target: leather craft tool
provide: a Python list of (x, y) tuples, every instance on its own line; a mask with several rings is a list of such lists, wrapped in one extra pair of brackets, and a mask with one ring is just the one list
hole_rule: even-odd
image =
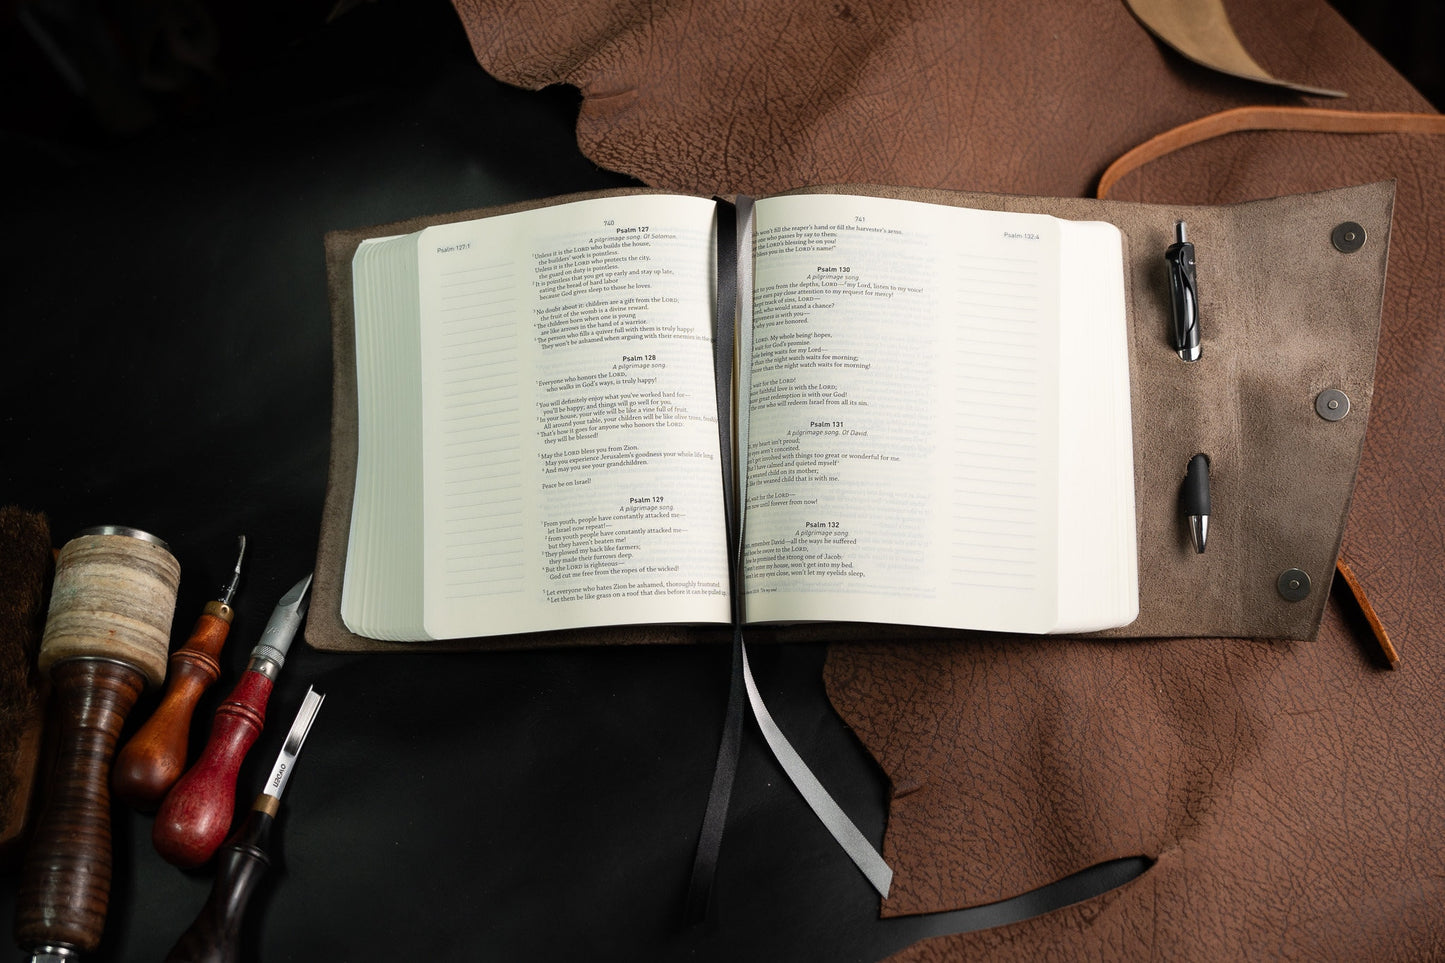
[(279, 600), (258, 644), (253, 648), (246, 671), (230, 695), (217, 710), (210, 737), (199, 758), (166, 796), (157, 814), (152, 833), (154, 846), (165, 860), (183, 868), (199, 866), (213, 855), (228, 831), (233, 814), (236, 782), (243, 759), (263, 728), (267, 702), (294, 635), (306, 613), (312, 577), (308, 574)]
[(163, 683), (180, 568), (163, 541), (138, 529), (107, 527), (86, 530), (63, 547), (57, 560), (51, 602), (39, 654), (39, 667), (52, 681), (59, 728), (56, 759), (45, 804), (23, 867), (14, 920), (16, 939), (33, 963), (75, 960), (98, 947), (105, 921), (111, 884), (110, 764), (126, 717), (144, 687)]
[(167, 963), (230, 963), (237, 958), (239, 932), (250, 897), (271, 863), (270, 838), (282, 795), (300, 750), (325, 696), (309, 688), (262, 793), (258, 795), (243, 823), (222, 849), (217, 876), (208, 900), (196, 919), (181, 937), (166, 958)]
[(185, 770), (193, 712), (202, 693), (219, 677), (220, 667), (217, 658), (227, 638), (234, 614), (230, 604), (238, 585), (246, 544), (245, 536), (239, 536), (239, 552), (231, 579), (217, 599), (207, 603), (186, 644), (171, 654), (165, 696), (151, 717), (132, 737), (117, 756), (112, 782), (116, 797), (138, 809), (153, 810)]

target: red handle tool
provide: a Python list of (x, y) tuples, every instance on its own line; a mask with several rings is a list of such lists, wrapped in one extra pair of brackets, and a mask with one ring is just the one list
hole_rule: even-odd
[(267, 701), (290, 644), (306, 610), (311, 582), (310, 574), (295, 585), (278, 603), (258, 644), (252, 651), (248, 667), (232, 693), (218, 708), (208, 743), (197, 761), (167, 795), (158, 812), (152, 834), (155, 849), (167, 861), (184, 868), (199, 866), (209, 860), (226, 836), (232, 820), (237, 779), (243, 759), (263, 728)]

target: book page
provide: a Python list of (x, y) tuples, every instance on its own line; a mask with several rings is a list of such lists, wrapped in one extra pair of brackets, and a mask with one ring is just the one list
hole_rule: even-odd
[(417, 297), (416, 244), (407, 236), (363, 240), (353, 259), (353, 293), (357, 358), (357, 468), (341, 604), (343, 618), (352, 630), (375, 638), (393, 640), (411, 639), (422, 620), (421, 488), (421, 448), (418, 430), (420, 383), (419, 336), (416, 323)]
[(426, 631), (437, 638), (642, 622), (729, 621), (727, 567), (712, 353), (715, 204), (698, 198), (642, 195), (592, 200), (429, 229), (418, 235), (422, 340)]
[(1058, 222), (1043, 216), (968, 210), (880, 198), (808, 195), (760, 199), (757, 210), (745, 527), (745, 607), (749, 620), (852, 620), (1035, 632), (1048, 631), (1056, 620), (1058, 500)]
[(1060, 337), (1061, 357), (1070, 360), (1060, 370), (1060, 460), (1066, 475), (1060, 489), (1059, 513), (1071, 523), (1059, 527), (1060, 572), (1079, 573), (1059, 580), (1061, 621), (1054, 631), (1081, 631), (1131, 623), (1139, 613), (1139, 600), (1128, 333), (1125, 325), (1101, 323), (1101, 319), (1124, 316), (1123, 239), (1118, 229), (1108, 223), (1061, 221), (1062, 239), (1069, 256), (1062, 258), (1061, 283), (1070, 296), (1062, 303)]

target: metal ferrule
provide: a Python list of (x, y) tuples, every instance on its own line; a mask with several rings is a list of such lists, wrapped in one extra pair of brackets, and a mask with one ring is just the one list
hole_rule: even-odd
[(103, 662), (113, 664), (135, 672), (142, 672), (135, 664), (119, 659), (106, 656), (83, 654), (79, 654), (68, 658), (58, 660), (54, 665), (67, 664), (77, 662)]
[(261, 647), (259, 646), (253, 651), (246, 670), (256, 672), (275, 682), (285, 661), (284, 654), (278, 653), (272, 648), (267, 654), (260, 651)]
[(134, 538), (149, 542), (169, 551), (169, 547), (164, 540), (148, 532), (133, 527), (105, 525), (87, 528), (79, 532), (76, 537), (117, 535)]
[(252, 661), (260, 659), (269, 659), (275, 661), (277, 670), (283, 665), (291, 643), (304, 615), (292, 609), (274, 611), (259, 641), (254, 647), (251, 654)]
[(79, 950), (72, 946), (60, 944), (47, 944), (29, 949), (29, 955), (25, 963), (72, 963), (82, 958)]
[(219, 600), (213, 600), (206, 603), (203, 609), (203, 614), (212, 616), (221, 619), (229, 624), (232, 622), (234, 615), (234, 609), (228, 604)]

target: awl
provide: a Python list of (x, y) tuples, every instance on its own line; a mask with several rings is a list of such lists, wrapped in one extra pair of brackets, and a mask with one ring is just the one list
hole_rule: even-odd
[(230, 604), (238, 586), (246, 545), (245, 536), (239, 536), (239, 552), (231, 579), (216, 599), (207, 603), (187, 642), (169, 656), (165, 695), (157, 709), (118, 754), (112, 774), (112, 783), (116, 796), (130, 805), (145, 810), (154, 809), (185, 771), (192, 715), (201, 695), (221, 674), (217, 658), (229, 634), (234, 612)]
[(270, 865), (270, 837), (282, 795), (301, 748), (324, 698), (310, 687), (297, 714), (263, 792), (258, 795), (243, 823), (222, 849), (218, 874), (207, 902), (196, 919), (166, 957), (166, 963), (229, 963), (237, 958), (239, 932), (249, 899)]
[(306, 613), (312, 576), (308, 574), (278, 602), (258, 644), (253, 648), (246, 671), (228, 698), (218, 707), (209, 740), (196, 763), (169, 792), (158, 811), (152, 834), (155, 848), (166, 861), (185, 868), (198, 866), (207, 861), (224, 840), (232, 819), (237, 778), (242, 761), (263, 728), (267, 701), (295, 634)]

